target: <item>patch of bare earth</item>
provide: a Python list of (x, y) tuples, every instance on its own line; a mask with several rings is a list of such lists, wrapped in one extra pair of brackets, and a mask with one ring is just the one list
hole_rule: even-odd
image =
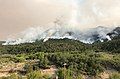
[(22, 70), (24, 66), (24, 63), (11, 63), (13, 64), (9, 64), (2, 66), (2, 68), (0, 70), (0, 77), (5, 77), (9, 76), (10, 73), (9, 73), (11, 70), (14, 71)]

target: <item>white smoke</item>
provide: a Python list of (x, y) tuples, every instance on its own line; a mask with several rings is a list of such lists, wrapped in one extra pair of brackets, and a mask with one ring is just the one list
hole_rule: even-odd
[(111, 39), (107, 34), (111, 32), (112, 30), (112, 28), (102, 27), (102, 26), (95, 28), (90, 29), (85, 31), (75, 30), (77, 29), (72, 30), (67, 28), (67, 29), (62, 26), (61, 27), (59, 25), (55, 24), (56, 25), (60, 27), (53, 28), (44, 29), (40, 27), (34, 27), (34, 28), (32, 27), (26, 30), (21, 33), (23, 37), (22, 38), (14, 39), (9, 39), (4, 43), (2, 44), (5, 45), (14, 45), (24, 43), (32, 43), (36, 41), (37, 40), (41, 40), (42, 38), (44, 43), (45, 42), (51, 38), (52, 39), (62, 39), (66, 38), (71, 39), (78, 40), (85, 43), (92, 43), (98, 40), (100, 40), (102, 43), (104, 38), (105, 39), (111, 40)]
[(14, 45), (24, 43), (31, 43), (36, 41), (36, 39), (38, 39), (40, 35), (40, 39), (44, 37), (44, 36), (41, 37), (42, 34), (44, 30), (42, 28), (38, 27), (34, 28), (32, 27), (30, 28), (29, 28), (26, 30), (20, 33), (21, 37), (22, 38), (14, 39), (9, 39), (2, 45)]

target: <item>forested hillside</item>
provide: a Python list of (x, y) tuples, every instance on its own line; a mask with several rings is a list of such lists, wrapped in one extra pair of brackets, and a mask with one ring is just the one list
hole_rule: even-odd
[[(96, 40), (93, 44), (86, 44), (81, 42), (77, 40), (65, 38), (63, 39), (49, 39), (48, 41), (44, 42), (42, 41), (45, 39), (41, 40), (37, 40), (33, 43), (24, 43), (16, 45), (3, 45), (1, 44), (5, 41), (1, 41), (0, 44), (0, 52), (3, 53), (15, 54), (15, 53), (19, 54), (17, 53), (29, 53), (34, 52), (32, 53), (37, 52), (52, 52), (50, 53), (55, 52), (72, 52), (70, 51), (78, 52), (76, 51), (83, 52), (89, 51), (100, 52), (107, 52), (116, 53), (120, 53), (120, 27), (116, 27), (116, 28), (111, 31), (111, 32), (107, 34), (110, 38), (112, 40), (104, 39), (100, 39), (104, 41), (102, 43), (100, 40)], [(99, 36), (94, 36), (94, 38), (96, 38)]]
[(42, 40), (34, 42), (35, 43), (28, 43), (16, 45), (5, 45), (7, 46), (0, 45), (0, 50), (1, 48), (0, 52), (3, 53), (15, 54), (16, 53), (24, 53), (39, 52), (66, 52), (77, 51), (81, 52), (92, 51), (96, 51), (96, 52), (98, 51), (105, 52), (120, 53), (120, 37), (118, 36), (115, 37), (111, 39), (113, 40), (109, 41), (102, 42), (98, 41), (100, 42), (96, 42), (92, 44), (86, 44), (76, 40), (69, 39), (65, 38), (67, 39), (51, 39), (45, 42), (42, 41)]
[(24, 53), (39, 52), (61, 52), (70, 51), (68, 52), (72, 51), (76, 51), (83, 52), (87, 50), (88, 50), (89, 45), (87, 44), (85, 44), (81, 42), (76, 40), (64, 39), (51, 39), (46, 42), (41, 41), (43, 40), (37, 41), (34, 43), (29, 43), (17, 45), (13, 45), (1, 46), (3, 45), (0, 46), (1, 52), (2, 53), (10, 53), (8, 54), (12, 53), (10, 54), (19, 53)]
[[(5, 62), (7, 64), (11, 62), (18, 63), (23, 63), (25, 64), (23, 69), (25, 74), (18, 74), (18, 76), (21, 75), (23, 75), (29, 78), (29, 74), (31, 77), (33, 76), (37, 78), (39, 76), (34, 76), (34, 74), (38, 74), (40, 69), (47, 69), (53, 65), (58, 69), (56, 76), (57, 74), (59, 78), (60, 79), (64, 79), (65, 76), (71, 78), (69, 79), (74, 79), (72, 78), (76, 77), (75, 79), (81, 75), (96, 76), (98, 77), (99, 74), (108, 70), (113, 70), (116, 72), (120, 72), (120, 54), (119, 56), (120, 50), (120, 40), (119, 36), (115, 36), (111, 41), (106, 41), (102, 42), (98, 41), (92, 44), (86, 44), (76, 40), (68, 39), (50, 39), (44, 43), (43, 40), (40, 40), (33, 43), (28, 43), (16, 45), (2, 45), (2, 41), (0, 47), (0, 63), (4, 65)], [(64, 70), (64, 63), (66, 63), (66, 70)], [(32, 62), (28, 62), (29, 60), (32, 61), (36, 62), (34, 63)], [(66, 76), (63, 72), (66, 72), (67, 74)], [(21, 70), (17, 72), (18, 73), (20, 73)], [(119, 77), (120, 77), (118, 73), (117, 75)], [(8, 78), (5, 79), (9, 79), (9, 76)], [(82, 77), (79, 78), (82, 79)], [(110, 76), (113, 77), (115, 76)], [(48, 79), (50, 78), (45, 78)], [(13, 72), (15, 72), (14, 70)], [(44, 77), (43, 75), (42, 77)], [(35, 79), (34, 77), (33, 79)], [(50, 79), (52, 79), (51, 77)], [(98, 79), (97, 77), (96, 79)], [(2, 70), (2, 67), (1, 68)]]
[(94, 43), (92, 46), (97, 50), (107, 52), (116, 53), (120, 53), (120, 36), (119, 35), (114, 37), (113, 37), (111, 41), (99, 42)]

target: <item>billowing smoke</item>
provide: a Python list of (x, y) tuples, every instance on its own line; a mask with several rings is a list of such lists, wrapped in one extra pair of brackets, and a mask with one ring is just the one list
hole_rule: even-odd
[(96, 28), (92, 28), (88, 30), (82, 31), (75, 29), (71, 29), (73, 30), (66, 28), (65, 29), (65, 25), (59, 25), (59, 23), (54, 25), (57, 27), (55, 28), (50, 28), (46, 29), (41, 27), (34, 27), (34, 28), (32, 27), (22, 32), (21, 33), (22, 37), (17, 39), (9, 39), (4, 43), (2, 44), (5, 45), (14, 45), (24, 43), (32, 43), (36, 41), (37, 40), (41, 40), (42, 38), (44, 43), (45, 42), (51, 38), (52, 39), (62, 39), (66, 38), (71, 39), (78, 40), (85, 43), (92, 43), (98, 40), (102, 41), (101, 42), (105, 39), (111, 40), (111, 39), (107, 34), (111, 32), (114, 29), (100, 26)]
[[(47, 28), (41, 27), (34, 27), (34, 28), (32, 27), (26, 30), (21, 33), (21, 37), (17, 39), (10, 39), (6, 41), (6, 42), (2, 44), (5, 45), (14, 45), (24, 43), (32, 43), (36, 41), (37, 40), (41, 40), (42, 38), (44, 43), (45, 42), (51, 38), (54, 39), (61, 39), (66, 38), (78, 40), (85, 43), (92, 43), (99, 40), (100, 40), (102, 43), (104, 39), (106, 39), (111, 40), (111, 39), (107, 34), (111, 32), (113, 30), (110, 28), (100, 26), (96, 28), (91, 29), (83, 31), (80, 30), (78, 22), (79, 7), (78, 0), (72, 0), (71, 9), (72, 7), (70, 14), (70, 20), (66, 22), (64, 21), (63, 23), (62, 21), (58, 19), (58, 20), (53, 23), (55, 23), (53, 27), (52, 26)], [(87, 20), (87, 18), (81, 18), (83, 19)], [(96, 13), (96, 8), (94, 9), (95, 11)], [(101, 12), (100, 15), (102, 15)]]

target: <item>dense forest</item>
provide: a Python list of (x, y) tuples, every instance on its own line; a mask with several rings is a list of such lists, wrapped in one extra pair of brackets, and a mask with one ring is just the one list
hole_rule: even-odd
[(24, 53), (39, 52), (58, 52), (73, 51), (78, 51), (82, 52), (87, 50), (88, 49), (89, 49), (87, 45), (88, 44), (85, 44), (79, 41), (67, 39), (68, 38), (64, 39), (50, 39), (49, 41), (45, 42), (41, 41), (43, 40), (37, 41), (34, 43), (29, 43), (17, 45), (10, 45), (4, 46), (0, 46), (1, 52), (2, 53), (10, 53), (8, 54), (12, 53), (10, 54), (19, 53)]
[(34, 42), (35, 43), (28, 43), (16, 45), (8, 45), (6, 46), (0, 45), (0, 53), (4, 53), (5, 55), (5, 53), (8, 54), (6, 53), (11, 54), (22, 53), (41, 52), (66, 52), (77, 51), (75, 52), (79, 51), (80, 52), (93, 51), (97, 52), (98, 51), (105, 52), (120, 53), (120, 37), (117, 37), (113, 38), (113, 40), (104, 42), (102, 42), (98, 41), (92, 44), (86, 44), (76, 40), (69, 39), (65, 38), (67, 39), (51, 39), (46, 42), (43, 42), (42, 40)]

